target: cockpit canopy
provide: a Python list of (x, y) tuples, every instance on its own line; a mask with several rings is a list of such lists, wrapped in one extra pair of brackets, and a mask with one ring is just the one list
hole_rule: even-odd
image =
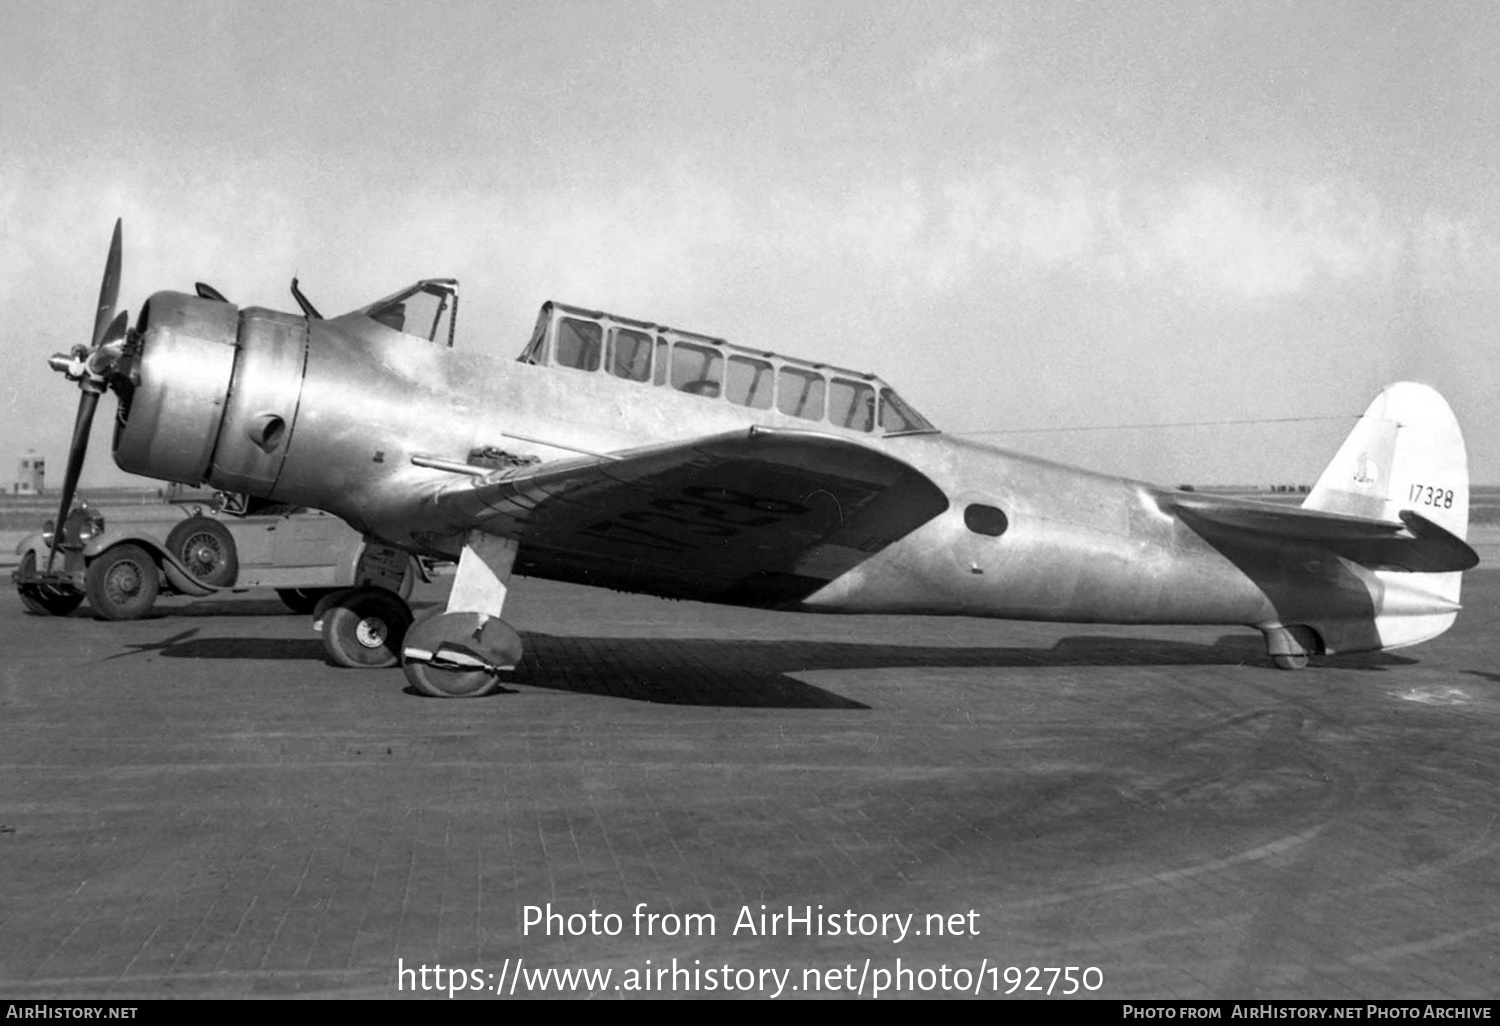
[(520, 357), (521, 362), (607, 375), (647, 387), (667, 387), (708, 400), (722, 401), (852, 430), (893, 435), (933, 432), (937, 429), (875, 375), (749, 349), (706, 336), (549, 301), (543, 306), (530, 341)]
[(451, 348), (453, 344), (458, 304), (458, 282), (453, 279), (424, 279), (347, 316), (363, 316), (394, 330), (432, 342), (440, 342)]

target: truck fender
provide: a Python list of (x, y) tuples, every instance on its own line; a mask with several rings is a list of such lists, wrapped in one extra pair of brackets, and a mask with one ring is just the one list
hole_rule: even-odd
[(162, 544), (149, 537), (114, 535), (99, 539), (100, 544), (91, 543), (84, 548), (84, 556), (90, 562), (105, 551), (123, 543), (135, 544), (146, 550), (159, 565), (171, 586), (180, 593), (196, 597), (208, 596), (223, 589), (204, 584), (196, 579), (181, 562), (171, 555)]

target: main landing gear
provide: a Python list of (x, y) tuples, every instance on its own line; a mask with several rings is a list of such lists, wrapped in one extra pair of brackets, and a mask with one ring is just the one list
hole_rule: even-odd
[(517, 548), (514, 541), (473, 532), (461, 555), (447, 610), (414, 625), (409, 605), (385, 584), (379, 567), (361, 568), (360, 578), (368, 583), (326, 596), (314, 611), (315, 628), (321, 631), (326, 653), (335, 665), (370, 668), (402, 666), (409, 683), (421, 693), (435, 697), (480, 697), (499, 687), (499, 673), (514, 669), (522, 655), (521, 636), (500, 617)]
[(506, 621), (474, 612), (446, 612), (425, 620), (410, 631), (405, 637), (403, 668), (408, 681), (422, 693), (436, 697), (478, 697), (493, 691), (499, 684), (498, 673), (515, 668), (521, 657), (522, 644), (518, 634)]

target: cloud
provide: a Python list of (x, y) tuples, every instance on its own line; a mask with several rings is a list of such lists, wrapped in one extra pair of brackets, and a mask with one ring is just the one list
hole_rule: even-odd
[[(1193, 295), (1207, 302), (1261, 301), (1360, 280), (1386, 280), (1394, 273), (1406, 244), (1406, 229), (1357, 184), (1333, 181), (1261, 186), (1228, 178), (1191, 182), (1174, 189), (1135, 189), (1077, 174), (1046, 178), (1015, 167), (1005, 166), (924, 189), (913, 182), (871, 184), (855, 190), (829, 215), (828, 241), (842, 260), (861, 263), (879, 272), (910, 300), (953, 292), (979, 279), (1051, 272)], [(1427, 274), (1449, 281), (1500, 261), (1496, 235), (1467, 222), (1428, 217), (1419, 232), (1417, 258)]]
[(963, 46), (943, 48), (934, 52), (921, 62), (912, 74), (912, 87), (918, 94), (931, 95), (944, 93), (983, 72), (991, 62), (994, 52), (993, 46), (983, 39), (976, 39)]
[(1356, 191), (1330, 185), (1296, 186), (1280, 191), (1260, 191), (1233, 183), (1200, 183), (1183, 190), (1157, 211), (1145, 231), (1131, 235), (1125, 248), (1139, 268), (1153, 274), (1173, 276), (1202, 288), (1248, 299), (1295, 294), (1319, 280), (1336, 281), (1359, 277), (1373, 270), (1386, 270), (1393, 247), (1399, 243), (1372, 200)]
[(1493, 290), (1500, 281), (1500, 236), (1490, 226), (1444, 212), (1428, 210), (1420, 217), (1413, 231), (1414, 258), (1420, 287), (1430, 291), (1451, 292), (1477, 290)]

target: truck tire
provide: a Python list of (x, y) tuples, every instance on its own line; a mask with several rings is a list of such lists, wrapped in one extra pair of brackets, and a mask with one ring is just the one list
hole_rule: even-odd
[(398, 666), (401, 662), (402, 644), (413, 619), (410, 609), (404, 601), (388, 590), (377, 587), (358, 587), (339, 592), (330, 597), (322, 615), (322, 633), (325, 651), (334, 665), (353, 668), (381, 668)]
[(199, 516), (187, 519), (172, 529), (167, 540), (167, 551), (185, 566), (194, 578), (204, 584), (214, 587), (224, 587), (232, 585), (236, 581), (238, 568), (236, 547), (231, 534), (223, 524), (211, 518)]
[(86, 588), (89, 604), (96, 615), (107, 620), (128, 620), (141, 618), (152, 608), (159, 591), (159, 571), (152, 557), (141, 547), (131, 544), (120, 544), (97, 556), (89, 565), (86, 576)]

